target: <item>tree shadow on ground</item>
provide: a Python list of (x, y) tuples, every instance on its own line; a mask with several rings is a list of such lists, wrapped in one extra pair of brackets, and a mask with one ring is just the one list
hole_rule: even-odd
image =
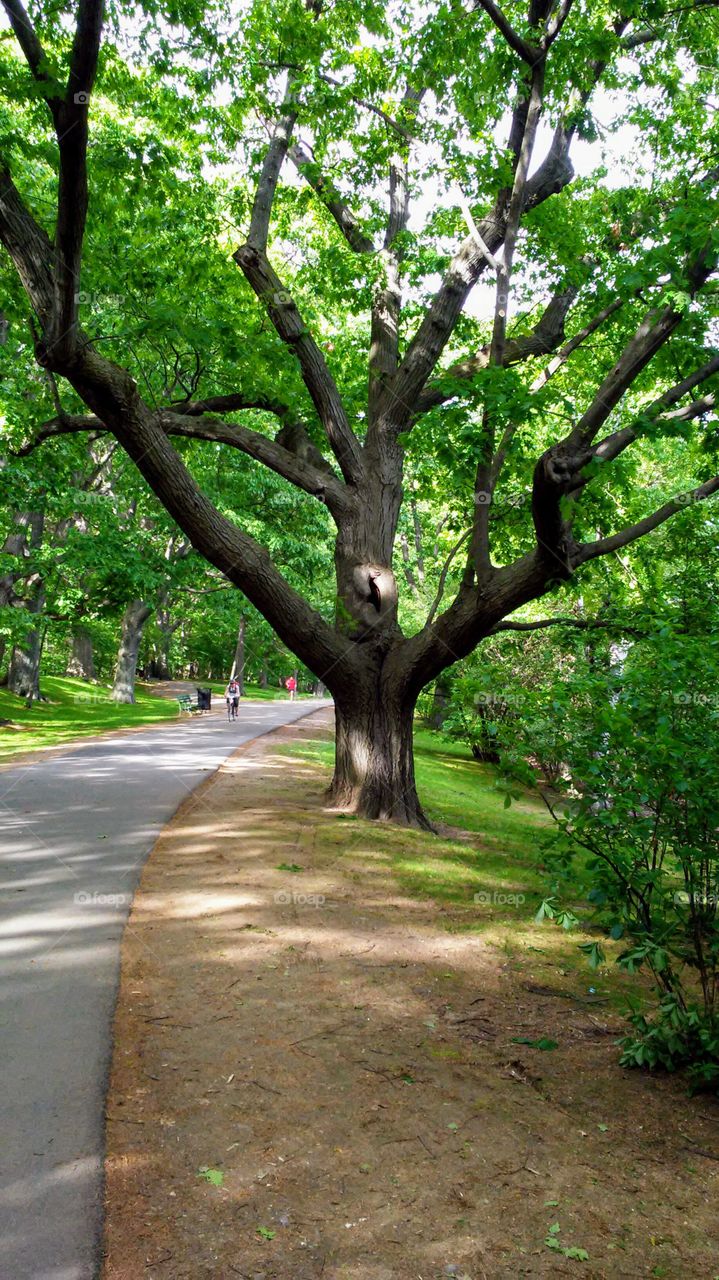
[[(106, 1280), (134, 1280), (146, 1267), (173, 1280), (238, 1276), (282, 1280), (383, 1280), (572, 1275), (578, 1263), (560, 1249), (585, 1248), (584, 1276), (711, 1275), (715, 1215), (711, 1197), (719, 1165), (705, 1155), (716, 1143), (716, 1105), (687, 1099), (680, 1081), (623, 1072), (617, 1065), (617, 1016), (582, 996), (588, 983), (564, 968), (564, 940), (533, 928), (530, 907), (417, 896), (396, 865), (452, 867), (473, 892), (471, 851), (428, 835), (365, 822), (342, 821), (323, 808), (321, 768), (279, 753), (252, 746), (195, 795), (162, 836), (145, 871), (126, 942), (108, 1115), (108, 1204)], [(483, 874), (489, 895), (514, 884), (490, 862)], [(486, 909), (485, 926), (478, 934), (457, 929), (461, 916)], [(305, 723), (283, 736), (296, 742), (311, 741), (317, 727)], [(523, 1041), (555, 1039), (558, 1048), (543, 1052)]]

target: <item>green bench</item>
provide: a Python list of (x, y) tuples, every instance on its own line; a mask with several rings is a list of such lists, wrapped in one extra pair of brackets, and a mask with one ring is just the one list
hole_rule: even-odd
[(181, 717), (183, 711), (189, 714), (201, 714), (199, 707), (193, 702), (189, 695), (177, 695), (176, 700), (179, 705), (178, 713)]

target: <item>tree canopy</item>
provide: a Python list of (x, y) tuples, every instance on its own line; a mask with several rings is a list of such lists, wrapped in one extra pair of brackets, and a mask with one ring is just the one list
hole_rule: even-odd
[(715, 4), (571, 2), (385, 3), (107, 4), (82, 0), (69, 11), (3, 0), (8, 23), (0, 48), (5, 90), (0, 111), (0, 215), (6, 476), (33, 475), (32, 485), (113, 437), (194, 549), (232, 582), (334, 695), (338, 722), (335, 799), (368, 814), (422, 823), (412, 767), (411, 716), (419, 690), (501, 628), (542, 622), (532, 602), (560, 590), (565, 613), (578, 592), (612, 595), (628, 547), (719, 491), (716, 456), (717, 186), (716, 57), (719, 22)]

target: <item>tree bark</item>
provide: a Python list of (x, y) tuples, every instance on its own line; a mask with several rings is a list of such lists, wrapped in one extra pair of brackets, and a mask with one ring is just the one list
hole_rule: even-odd
[(72, 637), (72, 648), (66, 671), (68, 676), (82, 679), (89, 682), (95, 682), (97, 678), (94, 662), (92, 637), (87, 629), (83, 627), (77, 627), (74, 631)]
[(135, 704), (135, 680), (139, 647), (144, 626), (152, 611), (143, 601), (135, 600), (128, 605), (123, 616), (122, 629), (113, 687), (110, 696), (110, 700), (124, 704)]
[(432, 708), (429, 720), (430, 727), (436, 730), (441, 730), (448, 713), (447, 709), (451, 693), (450, 680), (443, 675), (436, 680), (433, 695)]
[[(43, 699), (39, 685), (40, 663), (42, 648), (42, 633), (40, 627), (35, 627), (28, 634), (23, 645), (16, 644), (12, 649), (8, 672), (7, 684), (8, 690), (17, 696), (32, 702)], [(33, 612), (40, 612), (44, 601), (44, 593), (40, 592), (29, 605)]]
[(413, 722), (415, 699), (380, 676), (357, 684), (335, 697), (336, 737), (334, 774), (327, 798), (334, 807), (351, 811), (369, 819), (383, 819), (426, 830), (433, 830), (420, 805), (415, 782), (413, 746)]
[[(45, 596), (42, 580), (32, 567), (32, 553), (41, 546), (44, 534), (44, 515), (40, 512), (15, 514), (13, 522), (15, 527), (8, 536), (2, 548), (4, 553), (18, 558), (18, 569), (5, 575), (0, 582), (0, 604), (21, 607), (33, 614), (40, 614), (44, 608)], [(40, 664), (43, 636), (42, 629), (38, 624), (29, 631), (21, 644), (15, 644), (11, 651), (6, 685), (10, 692), (31, 702), (42, 699), (39, 683)]]

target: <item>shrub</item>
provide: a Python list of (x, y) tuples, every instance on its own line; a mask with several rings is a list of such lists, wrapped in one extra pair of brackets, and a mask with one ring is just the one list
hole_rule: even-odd
[[(625, 941), (617, 963), (631, 973), (646, 967), (655, 980), (656, 1006), (648, 1016), (635, 1008), (630, 1019), (634, 1031), (623, 1040), (623, 1064), (671, 1069), (688, 1067), (694, 1086), (719, 1088), (719, 747), (719, 639), (672, 633), (666, 626), (649, 638), (617, 652), (609, 664), (576, 659), (570, 674), (524, 707), (501, 746), (505, 775), (539, 787), (562, 836), (551, 855), (556, 872), (576, 891), (578, 882), (595, 920), (612, 939)], [(532, 762), (546, 753), (564, 763), (549, 787), (538, 782)], [(594, 966), (606, 958), (601, 942), (584, 945)], [(556, 915), (556, 900), (548, 899), (539, 915)]]

